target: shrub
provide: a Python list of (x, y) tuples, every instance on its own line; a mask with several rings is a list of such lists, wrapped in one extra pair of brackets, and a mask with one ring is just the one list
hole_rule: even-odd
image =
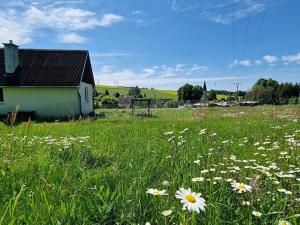
[(118, 106), (118, 102), (116, 98), (112, 96), (104, 96), (102, 99), (102, 106), (106, 108), (114, 108)]

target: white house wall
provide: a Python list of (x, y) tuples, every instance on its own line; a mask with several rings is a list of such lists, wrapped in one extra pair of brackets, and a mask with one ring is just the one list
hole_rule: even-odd
[[(81, 82), (80, 85), (79, 89), (79, 93), (81, 98), (81, 113), (84, 114), (88, 114), (93, 112), (93, 86), (90, 84), (86, 84), (88, 83)], [(87, 100), (86, 97), (86, 89), (87, 91)]]
[[(3, 87), (4, 102), (0, 102), (0, 115), (5, 115), (14, 110), (18, 107), (19, 111), (28, 112), (35, 111), (36, 115), (40, 117), (62, 117), (75, 116), (80, 114), (80, 100), (77, 87), (63, 87), (55, 88), (47, 87), (43, 88), (35, 87)], [(84, 106), (86, 110), (90, 109), (85, 105)]]

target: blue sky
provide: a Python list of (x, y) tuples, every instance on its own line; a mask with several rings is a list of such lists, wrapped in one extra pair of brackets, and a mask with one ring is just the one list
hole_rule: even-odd
[(86, 49), (90, 51), (94, 73), (97, 83), (110, 85), (114, 85), (151, 87), (175, 90), (184, 83), (201, 84), (206, 80), (209, 88), (235, 90), (234, 82), (241, 82), (241, 89), (248, 90), (258, 78), (264, 77), (283, 81), (300, 82), (300, 0), (235, 0), (233, 5), (233, 0), (62, 0), (58, 1), (42, 0), (0, 0), (0, 42), (6, 42), (11, 39), (22, 48)]

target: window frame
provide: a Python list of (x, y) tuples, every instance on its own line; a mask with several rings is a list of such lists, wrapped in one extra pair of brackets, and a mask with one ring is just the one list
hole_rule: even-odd
[(88, 87), (85, 87), (85, 100), (87, 104), (89, 101), (88, 96), (89, 98), (88, 93)]
[(3, 88), (0, 87), (0, 103), (3, 103), (4, 101), (4, 92)]

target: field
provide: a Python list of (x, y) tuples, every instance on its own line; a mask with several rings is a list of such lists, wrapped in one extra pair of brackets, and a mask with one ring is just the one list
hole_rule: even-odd
[[(149, 89), (141, 88), (142, 95), (146, 94), (146, 97), (149, 98), (158, 99), (156, 98), (163, 99), (173, 99), (177, 100), (177, 91), (167, 90)], [(128, 95), (129, 87), (111, 86), (110, 86), (99, 85), (96, 89), (102, 93), (104, 93), (106, 89), (111, 94), (109, 95), (114, 95), (117, 91), (120, 94), (125, 96)]]
[[(106, 118), (95, 120), (89, 119), (78, 121), (45, 123), (27, 122), (12, 127), (0, 123), (1, 162), (0, 171), (0, 224), (147, 224), (193, 224), (208, 225), (228, 224), (232, 225), (253, 224), (300, 224), (300, 106), (262, 106), (253, 108), (236, 107), (189, 110), (185, 109), (176, 109), (152, 110), (153, 118), (144, 118), (138, 115), (132, 116), (128, 110), (105, 110)], [(181, 199), (189, 206), (184, 211), (179, 196), (185, 196)]]
[[(148, 89), (142, 88), (142, 94), (146, 94), (146, 97), (149, 98), (158, 99), (156, 98), (163, 99), (171, 99), (176, 100), (178, 99), (177, 92), (172, 90), (164, 90), (152, 89)], [(98, 85), (97, 88), (97, 89), (100, 93), (104, 93), (106, 89), (107, 90), (108, 90), (111, 95), (113, 95), (118, 92), (120, 94), (125, 96), (128, 95), (129, 87), (115, 86)], [(227, 99), (228, 96), (226, 95), (217, 94), (217, 100), (220, 101), (223, 99)]]

